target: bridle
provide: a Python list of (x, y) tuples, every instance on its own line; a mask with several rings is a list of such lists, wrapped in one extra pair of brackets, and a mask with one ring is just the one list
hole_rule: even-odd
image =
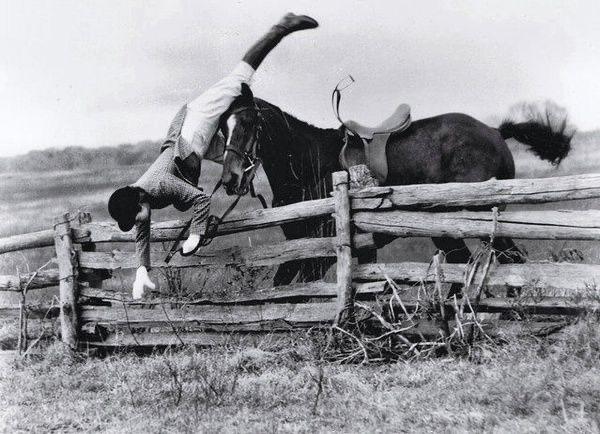
[(262, 118), (260, 110), (256, 104), (243, 106), (237, 108), (228, 113), (229, 116), (252, 110), (256, 112), (258, 121), (253, 133), (252, 142), (252, 147), (248, 150), (241, 151), (234, 147), (229, 145), (225, 147), (224, 152), (231, 152), (241, 158), (247, 165), (244, 171), (244, 176), (241, 183), (243, 183), (246, 178), (246, 185), (240, 190), (244, 192), (242, 195), (247, 193), (257, 169), (259, 168), (263, 161), (258, 157), (260, 137), (260, 133), (262, 132)]
[[(268, 208), (266, 200), (262, 194), (257, 194), (253, 182), (254, 177), (263, 160), (258, 157), (259, 147), (259, 140), (263, 122), (260, 110), (256, 104), (250, 106), (243, 106), (235, 109), (228, 113), (229, 116), (254, 109), (257, 113), (258, 122), (255, 128), (252, 140), (253, 144), (251, 149), (242, 151), (230, 146), (225, 147), (224, 152), (231, 152), (237, 155), (245, 161), (248, 165), (244, 170), (244, 174), (242, 178), (242, 187), (240, 188), (236, 198), (221, 216), (211, 215), (207, 218), (205, 232), (201, 237), (199, 245), (203, 247), (209, 245), (217, 234), (218, 228), (220, 224), (233, 210), (237, 205), (242, 197), (249, 192), (253, 198), (257, 198), (265, 209)], [(165, 263), (169, 263), (173, 256), (180, 250), (179, 245), (185, 234), (189, 230), (192, 220), (191, 218), (184, 226), (172, 246), (165, 259)], [(219, 180), (213, 189), (210, 195), (211, 199), (222, 185), (222, 180)]]

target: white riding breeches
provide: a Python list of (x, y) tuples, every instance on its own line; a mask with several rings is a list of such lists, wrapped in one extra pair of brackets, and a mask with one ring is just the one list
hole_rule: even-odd
[(255, 71), (250, 65), (242, 61), (235, 67), (231, 73), (216, 83), (196, 98), (187, 104), (187, 114), (181, 130), (181, 135), (191, 146), (194, 151), (199, 157), (203, 158), (217, 130), (221, 115), (227, 111), (231, 104), (241, 93), (241, 86), (243, 82), (249, 85)]

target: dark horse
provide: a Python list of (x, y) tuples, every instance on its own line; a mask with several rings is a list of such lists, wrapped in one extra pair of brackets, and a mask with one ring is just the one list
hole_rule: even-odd
[[(557, 165), (569, 153), (571, 136), (565, 132), (566, 120), (554, 125), (547, 113), (523, 123), (505, 122), (496, 130), (465, 114), (451, 113), (414, 121), (406, 131), (392, 134), (387, 143), (388, 174), (387, 185), (485, 181), (491, 178), (510, 179), (515, 177), (514, 160), (504, 139), (513, 138), (526, 145), (540, 158)], [(338, 159), (344, 138), (343, 129), (323, 129), (312, 126), (291, 116), (272, 104), (254, 97), (248, 86), (243, 85), (242, 94), (222, 117), (221, 128), (227, 140), (223, 164), (222, 181), (228, 194), (238, 193), (242, 187), (244, 171), (256, 156), (261, 159), (274, 196), (273, 207), (301, 201), (327, 197), (332, 189), (331, 174), (342, 169)], [(275, 275), (274, 285), (289, 284), (298, 274), (298, 281), (311, 281), (321, 278), (334, 260), (310, 259), (282, 264)], [(310, 221), (281, 225), (287, 240), (311, 236), (332, 236), (334, 231), (330, 218), (316, 218)], [(436, 247), (445, 252), (447, 261), (451, 263), (467, 263), (471, 253), (462, 239), (433, 238)], [(494, 240), (493, 248), (503, 253), (497, 257), (500, 262), (523, 262), (523, 256), (510, 238), (499, 237)], [(376, 239), (379, 248), (393, 240), (388, 236), (381, 236)], [(374, 260), (373, 255), (364, 252), (359, 261)]]

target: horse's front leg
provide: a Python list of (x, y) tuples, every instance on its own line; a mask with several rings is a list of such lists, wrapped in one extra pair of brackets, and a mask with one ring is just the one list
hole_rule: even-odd
[(290, 261), (279, 265), (276, 273), (273, 280), (273, 286), (281, 286), (290, 284), (294, 279), (300, 270), (303, 260), (296, 260), (294, 261)]

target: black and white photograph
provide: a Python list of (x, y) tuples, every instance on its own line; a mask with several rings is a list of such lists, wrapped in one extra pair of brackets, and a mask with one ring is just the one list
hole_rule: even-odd
[(121, 0), (0, 0), (0, 325), (0, 433), (216, 433), (600, 433), (600, 2), (589, 0), (429, 0), (421, 2), (402, 0)]

